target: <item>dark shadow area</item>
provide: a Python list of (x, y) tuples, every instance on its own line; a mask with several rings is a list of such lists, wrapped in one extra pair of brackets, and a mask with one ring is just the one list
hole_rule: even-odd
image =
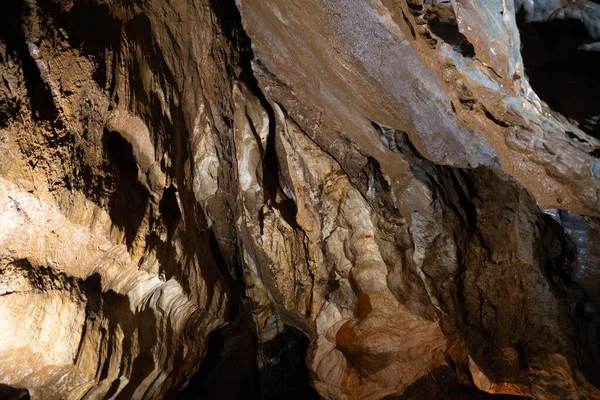
[[(240, 304), (239, 304), (245, 293), (245, 288), (243, 280), (243, 268), (240, 261), (227, 262), (235, 259), (235, 256), (231, 257), (227, 257), (223, 253), (214, 230), (213, 228), (208, 233), (208, 242), (209, 250), (214, 260), (217, 269), (221, 276), (225, 278), (232, 297), (236, 301), (230, 301), (228, 305), (228, 317), (232, 320), (238, 315)], [(231, 270), (227, 269), (231, 264)], [(209, 292), (209, 296), (212, 297), (212, 293)]]
[(235, 400), (260, 399), (259, 391), (258, 372), (256, 361), (256, 344), (253, 337), (249, 314), (245, 316), (240, 323), (236, 323), (214, 331), (209, 338), (206, 352), (196, 373), (192, 378), (185, 389), (177, 396), (177, 400), (214, 399)]
[(600, 138), (600, 69), (600, 52), (581, 50), (581, 46), (593, 41), (589, 36), (586, 28), (580, 20), (570, 19), (531, 23), (527, 23), (523, 13), (518, 13), (517, 20), (522, 46), (521, 51), (527, 76), (533, 89), (552, 109), (579, 123), (582, 130), (595, 137)]
[[(15, 43), (9, 43), (9, 41), (14, 40), (16, 35), (13, 30), (19, 28), (10, 25), (10, 21), (6, 21), (7, 17), (11, 19), (17, 18), (14, 14), (15, 10), (10, 10), (10, 1), (8, 11), (0, 16), (0, 65), (4, 66), (5, 70), (3, 77), (4, 82), (1, 82), (0, 89), (0, 128), (7, 128), (10, 120), (17, 115), (21, 104), (18, 94), (13, 92), (15, 88), (10, 84), (11, 76), (20, 75), (19, 72), (15, 71), (19, 67), (15, 66), (13, 68), (7, 67), (17, 55)], [(17, 81), (21, 77), (17, 77), (13, 82)]]
[[(160, 342), (155, 328), (158, 322), (152, 309), (148, 307), (139, 312), (134, 315), (131, 321), (131, 331), (135, 329), (134, 324), (138, 323), (138, 331), (137, 344), (141, 352), (135, 359), (132, 366), (131, 375), (127, 384), (119, 394), (117, 399), (131, 399), (135, 398), (135, 392), (146, 378), (153, 372), (156, 366), (156, 362), (150, 351)], [(170, 344), (171, 338), (169, 334), (169, 330), (167, 327), (165, 336), (161, 339)], [(107, 393), (107, 398), (110, 398), (110, 393)], [(144, 327), (149, 327), (149, 329), (144, 329)], [(124, 326), (128, 326), (125, 322)], [(115, 381), (115, 386), (118, 386)]]
[(372, 188), (372, 195), (378, 206), (381, 207), (389, 212), (395, 212), (398, 208), (394, 200), (391, 187), (386, 179), (380, 164), (375, 158), (369, 156), (367, 164), (365, 168), (365, 175), (369, 177), (369, 187)]
[(159, 205), (159, 210), (161, 214), (165, 220), (169, 234), (172, 234), (180, 220), (182, 215), (177, 198), (177, 190), (174, 185), (171, 184), (163, 193), (163, 195)]
[(146, 188), (140, 184), (137, 178), (138, 174), (138, 168), (133, 155), (133, 150), (131, 144), (124, 139), (118, 132), (106, 132), (103, 138), (104, 150), (114, 170), (114, 190), (109, 203), (111, 220), (118, 226), (124, 229), (127, 246), (131, 247), (135, 238), (136, 234), (145, 214), (147, 205), (149, 200), (149, 194)]
[[(279, 179), (281, 169), (277, 153), (277, 147), (274, 129), (275, 124), (271, 123), (268, 137), (263, 159), (263, 182), (266, 194), (271, 200), (271, 206), (279, 210), (283, 218), (292, 228), (296, 229), (300, 228), (296, 220), (297, 212), (297, 206), (293, 199), (286, 196), (284, 192), (280, 189), (282, 185)], [(275, 121), (273, 110), (265, 99), (262, 103), (267, 104), (269, 108), (265, 107), (269, 115), (270, 121)]]
[(284, 332), (271, 341), (261, 345), (255, 342), (252, 321), (247, 313), (240, 323), (234, 324), (234, 328), (226, 327), (216, 331), (211, 335), (206, 353), (196, 374), (190, 381), (186, 389), (179, 394), (178, 400), (220, 399), (227, 400), (278, 400), (282, 399), (295, 400), (316, 400), (320, 398), (314, 388), (310, 386), (310, 380), (305, 361), (309, 344), (308, 338), (297, 329), (286, 326)]
[(515, 395), (503, 395), (505, 394), (494, 395), (484, 392), (476, 388), (468, 386), (462, 385), (455, 385), (454, 387), (444, 394), (441, 398), (443, 400), (527, 400), (531, 397), (527, 397)]
[[(453, 50), (465, 57), (472, 58), (476, 56), (474, 48), (465, 35), (460, 32), (452, 3), (448, 0), (444, 1), (436, 2), (427, 6), (420, 4), (412, 4), (408, 1), (408, 5), (411, 13), (416, 16), (422, 16), (427, 22), (431, 32), (453, 48)], [(429, 33), (422, 34), (427, 38), (433, 48), (435, 48), (438, 41), (432, 37)]]
[(16, 54), (22, 63), (24, 77), (28, 95), (28, 99), (34, 120), (38, 122), (43, 121), (47, 121), (53, 123), (57, 120), (58, 112), (54, 103), (50, 89), (44, 82), (35, 61), (31, 56), (28, 49), (22, 25), (30, 16), (32, 11), (24, 1), (16, 0), (9, 0), (2, 3), (2, 11), (0, 14), (0, 39), (6, 44), (7, 52)]
[(527, 399), (526, 397), (505, 395), (494, 395), (484, 392), (473, 386), (462, 385), (457, 383), (457, 377), (455, 371), (449, 367), (439, 367), (428, 374), (418, 379), (404, 391), (403, 395), (397, 396), (388, 396), (383, 398), (383, 400), (417, 400), (426, 399), (431, 400), (435, 399), (440, 400), (513, 400)]
[[(142, 326), (155, 327), (157, 322), (151, 309), (147, 309), (140, 314), (131, 312), (130, 302), (128, 297), (112, 290), (102, 291), (102, 278), (97, 272), (83, 280), (79, 281), (80, 287), (85, 295), (86, 301), (86, 320), (93, 320), (106, 317), (108, 327), (102, 328), (101, 346), (106, 346), (107, 352), (102, 364), (99, 380), (106, 379), (109, 375), (109, 368), (115, 368), (115, 363), (119, 363), (121, 369), (125, 367), (124, 363), (129, 361), (124, 356), (119, 360), (113, 360), (113, 353), (119, 346), (126, 353), (135, 346), (139, 346), (142, 351), (135, 359), (129, 382), (117, 398), (122, 399), (130, 399), (135, 389), (152, 370), (154, 363), (153, 358), (143, 351), (148, 351), (156, 342), (156, 333), (154, 329), (144, 330)], [(112, 384), (104, 398), (110, 398), (115, 395), (122, 382), (117, 379)], [(120, 344), (116, 331), (123, 331), (123, 338)], [(79, 353), (86, 333), (84, 329), (81, 339)], [(134, 331), (140, 327), (137, 339), (134, 335)]]
[(130, 178), (137, 179), (138, 168), (133, 155), (133, 150), (131, 144), (124, 139), (118, 132), (110, 132), (106, 141), (106, 149), (108, 157), (115, 165), (120, 173), (126, 178)]
[(574, 284), (572, 277), (572, 270), (577, 259), (576, 249), (574, 245), (568, 241), (569, 236), (558, 222), (548, 215), (543, 214), (538, 222), (538, 228), (542, 233), (540, 236), (541, 245), (546, 249), (546, 259), (543, 267), (546, 275), (552, 279), (557, 286), (562, 287), (569, 287)]
[(240, 54), (240, 58), (245, 58), (240, 62), (247, 71), (250, 66), (250, 61), (253, 57), (251, 47), (251, 42), (244, 30), (242, 24), (241, 15), (234, 0), (209, 0), (210, 6), (216, 17), (222, 32), (225, 37)]
[(0, 384), (0, 400), (29, 400), (30, 396), (27, 389), (19, 388), (15, 388), (4, 384)]
[(445, 42), (449, 44), (456, 51), (465, 57), (472, 58), (475, 56), (475, 52), (474, 47), (462, 33), (460, 32), (457, 24), (453, 22), (447, 22), (437, 18), (435, 18), (429, 21), (429, 26), (432, 32), (439, 37)]
[(258, 354), (258, 361), (260, 368), (260, 380), (261, 400), (276, 400), (280, 399), (295, 400), (316, 400), (320, 399), (316, 391), (310, 384), (310, 379), (306, 362), (307, 353), (310, 341), (300, 330), (286, 325), (284, 331), (274, 339), (262, 345)]

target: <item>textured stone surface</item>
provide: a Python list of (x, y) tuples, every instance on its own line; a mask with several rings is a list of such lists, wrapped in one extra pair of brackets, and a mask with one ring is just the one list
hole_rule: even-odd
[[(0, 23), (0, 397), (52, 399), (143, 398), (445, 399), (514, 396), (545, 399), (599, 398), (600, 183), (597, 78), (589, 64), (596, 56), (600, 10), (596, 1), (428, 0), (281, 0), (197, 1), (7, 0)], [(571, 59), (574, 68), (561, 72)]]

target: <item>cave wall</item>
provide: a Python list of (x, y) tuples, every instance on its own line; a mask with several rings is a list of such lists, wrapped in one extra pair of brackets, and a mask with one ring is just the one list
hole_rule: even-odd
[(595, 1), (431, 0), (196, 0), (6, 0), (0, 18), (0, 347), (0, 397), (49, 399), (286, 398), (369, 399), (396, 398), (483, 398), (506, 395), (545, 399), (600, 398), (598, 333), (600, 238), (600, 148), (593, 62), (599, 34), (600, 6)]

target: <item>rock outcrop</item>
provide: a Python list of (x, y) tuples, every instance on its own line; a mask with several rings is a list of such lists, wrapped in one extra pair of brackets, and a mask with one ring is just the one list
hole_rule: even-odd
[(600, 397), (599, 317), (600, 303), (600, 108), (597, 66), (600, 37), (600, 5), (597, 1), (519, 0), (175, 0), (6, 0), (0, 23), (0, 397), (45, 399), (280, 398), (373, 399), (486, 398), (595, 399)]

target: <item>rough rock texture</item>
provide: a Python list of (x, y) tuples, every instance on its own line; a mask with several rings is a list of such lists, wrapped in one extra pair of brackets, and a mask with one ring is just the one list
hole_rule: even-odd
[(237, 0), (4, 0), (0, 22), (0, 398), (73, 399), (320, 398), (333, 399), (476, 399), (508, 395), (540, 399), (600, 399), (599, 311), (600, 307), (600, 79), (597, 72), (600, 37), (600, 3), (588, 0)]

